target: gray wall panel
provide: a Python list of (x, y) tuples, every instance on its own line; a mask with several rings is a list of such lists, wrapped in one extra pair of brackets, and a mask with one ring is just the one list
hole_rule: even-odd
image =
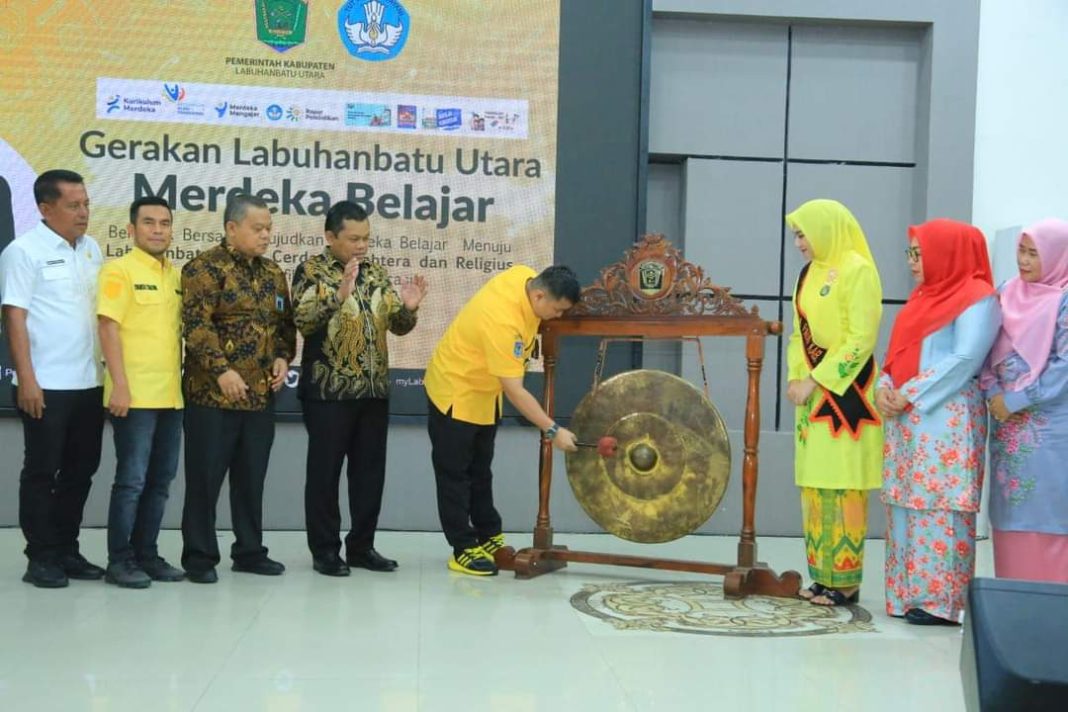
[(792, 158), (892, 162), (912, 162), (916, 160), (917, 93), (923, 32), (920, 28), (888, 28), (845, 26), (798, 26), (793, 27), (793, 57), (791, 77), (788, 156)]
[(937, 19), (953, 19), (966, 30), (972, 30), (970, 19), (978, 20), (977, 4), (972, 0), (896, 0), (892, 3), (862, 0), (653, 0), (652, 9), (657, 16), (685, 15), (695, 17), (721, 16), (734, 19), (742, 18), (749, 19), (761, 18), (773, 20), (796, 19), (839, 21), (852, 20), (867, 22), (928, 22)]
[(685, 226), (687, 259), (701, 266), (712, 280), (742, 294), (777, 295), (779, 287), (779, 270), (782, 230), (779, 217), (782, 209), (782, 164), (690, 159), (686, 168), (686, 205)]
[(683, 244), (682, 224), (683, 204), (683, 164), (674, 164), (650, 164), (648, 173), (646, 225), (643, 231), (651, 233), (661, 233), (678, 246)]
[[(808, 200), (816, 198), (832, 198), (845, 204), (854, 214), (862, 226), (880, 272), (885, 299), (905, 299), (911, 291), (912, 284), (904, 253), (907, 243), (907, 226), (917, 221), (912, 184), (914, 169), (907, 168), (806, 164), (790, 164), (786, 206), (791, 210)], [(785, 293), (790, 293), (803, 262), (791, 243), (787, 253)]]
[(918, 137), (919, 153), (917, 159), (920, 170), (919, 206), (928, 215), (970, 220), (972, 207), (972, 176), (974, 165), (976, 82), (978, 62), (979, 4), (976, 0), (897, 0), (892, 3), (849, 0), (653, 0), (654, 16), (658, 19), (686, 18), (780, 22), (801, 21), (824, 21), (828, 24), (914, 24), (927, 26), (923, 44), (925, 56), (921, 68)]
[(714, 155), (753, 155), (777, 157), (782, 155), (785, 116), (786, 26), (759, 24), (655, 20), (653, 24), (650, 90), (650, 152)]
[(902, 309), (902, 305), (894, 304), (884, 304), (880, 329), (879, 339), (875, 353), (881, 370), (884, 363), (891, 333), (895, 319)]

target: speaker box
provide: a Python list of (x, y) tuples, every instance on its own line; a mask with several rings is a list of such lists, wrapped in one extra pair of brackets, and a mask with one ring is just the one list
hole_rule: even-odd
[(1068, 711), (1068, 585), (1000, 579), (975, 578), (969, 588), (961, 654), (961, 672), (966, 708), (970, 712)]

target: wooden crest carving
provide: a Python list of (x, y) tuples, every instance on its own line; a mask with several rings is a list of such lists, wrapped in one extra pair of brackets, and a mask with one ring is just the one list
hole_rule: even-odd
[(730, 289), (714, 285), (704, 275), (703, 269), (685, 260), (680, 251), (660, 234), (647, 234), (624, 255), (624, 260), (604, 268), (594, 284), (583, 289), (581, 302), (568, 312), (568, 316), (605, 316), (632, 315), (756, 317), (759, 313), (755, 306), (748, 311), (740, 300), (730, 295)]

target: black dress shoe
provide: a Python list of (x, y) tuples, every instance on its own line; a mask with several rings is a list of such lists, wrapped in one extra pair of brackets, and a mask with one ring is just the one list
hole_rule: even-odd
[(266, 556), (252, 561), (242, 562), (235, 561), (232, 566), (232, 571), (267, 576), (275, 576), (283, 574), (285, 570), (285, 566), (281, 563), (270, 559)]
[(909, 624), (931, 626), (937, 625), (950, 626), (957, 626), (961, 624), (954, 621), (935, 616), (921, 609), (909, 609), (905, 614), (904, 618)]
[(79, 553), (73, 553), (62, 556), (59, 561), (59, 564), (68, 578), (80, 580), (99, 580), (103, 578), (105, 574), (104, 569), (89, 562)]
[(314, 570), (326, 576), (343, 577), (350, 575), (350, 567), (336, 554), (328, 556), (313, 559), (313, 566)]
[(218, 577), (215, 567), (203, 570), (186, 570), (185, 575), (186, 579), (192, 583), (205, 584), (214, 584), (218, 582)]
[(386, 558), (379, 554), (375, 549), (372, 548), (362, 552), (349, 552), (347, 556), (347, 562), (350, 566), (364, 568), (372, 571), (385, 572), (393, 571), (398, 568), (398, 563), (394, 560)]
[(61, 588), (69, 585), (68, 577), (61, 566), (57, 563), (41, 561), (30, 561), (22, 580), (39, 588)]

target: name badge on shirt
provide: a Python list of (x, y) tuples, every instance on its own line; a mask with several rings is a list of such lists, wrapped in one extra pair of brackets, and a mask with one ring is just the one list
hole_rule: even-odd
[(276, 300), (275, 304), (277, 312), (283, 312), (285, 307), (284, 297), (280, 295), (276, 295)]
[(524, 344), (520, 339), (514, 342), (513, 353), (514, 357), (519, 358), (523, 357), (524, 348)]

